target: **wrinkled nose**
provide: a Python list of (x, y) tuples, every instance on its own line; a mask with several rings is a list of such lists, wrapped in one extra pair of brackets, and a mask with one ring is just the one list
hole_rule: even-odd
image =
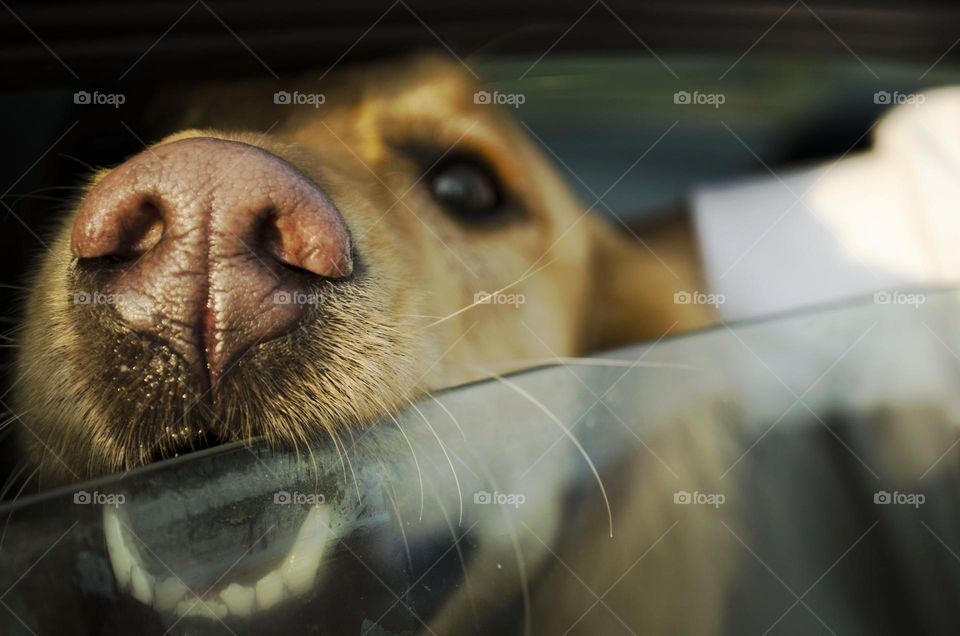
[(79, 208), (72, 234), (72, 252), (78, 259), (102, 259), (103, 288), (95, 291), (112, 293), (119, 316), (135, 331), (161, 339), (185, 357), (189, 363), (205, 370), (212, 387), (246, 349), (294, 330), (309, 307), (317, 279), (339, 279), (349, 276), (353, 268), (348, 230), (337, 207), (313, 182), (280, 158), (257, 147), (214, 138), (191, 138), (148, 149), (111, 171), (91, 188)]

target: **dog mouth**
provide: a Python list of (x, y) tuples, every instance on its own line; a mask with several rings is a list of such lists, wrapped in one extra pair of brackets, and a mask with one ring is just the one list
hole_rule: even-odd
[(14, 395), (37, 437), (25, 440), (47, 484), (63, 484), (110, 474), (224, 444), (262, 439), (271, 447), (303, 450), (354, 428), (369, 425), (420, 391), (420, 352), (428, 349), (430, 342), (418, 335), (408, 314), (419, 314), (417, 295), (397, 297), (381, 279), (359, 273), (335, 286), (318, 283), (315, 303), (305, 307), (302, 318), (292, 331), (257, 343), (241, 353), (219, 377), (215, 396), (205, 385), (202, 369), (167, 340), (135, 329), (108, 303), (70, 303), (71, 295), (84, 288), (96, 288), (98, 280), (82, 268), (72, 268), (63, 282), (60, 311), (52, 315), (46, 303), (33, 306), (37, 324), (54, 322), (57, 335), (39, 330), (25, 341), (19, 362), (23, 379)]
[(314, 586), (321, 563), (334, 537), (331, 527), (331, 509), (325, 502), (310, 505), (301, 523), (288, 524), (297, 531), (283, 534), (276, 532), (277, 521), (256, 537), (237, 559), (229, 563), (218, 573), (208, 560), (189, 555), (166, 555), (162, 558), (137, 538), (130, 520), (121, 506), (103, 506), (103, 524), (108, 556), (119, 590), (160, 612), (181, 618), (200, 617), (223, 620), (229, 617), (246, 618), (307, 594)]
[(154, 445), (149, 457), (149, 462), (156, 462), (224, 445), (237, 440), (225, 436), (208, 428), (193, 428), (187, 425), (174, 425), (164, 427), (162, 439)]
[(92, 305), (73, 306), (72, 323), (90, 351), (81, 374), (83, 384), (95, 400), (102, 431), (96, 436), (106, 444), (107, 469), (124, 470), (238, 441), (246, 441), (272, 433), (268, 425), (283, 393), (265, 390), (287, 371), (306, 364), (299, 353), (323, 330), (322, 312), (317, 310), (304, 317), (302, 325), (292, 332), (261, 343), (242, 353), (217, 380), (217, 384), (211, 384), (202, 364), (169, 343), (134, 330), (119, 320), (113, 307)]

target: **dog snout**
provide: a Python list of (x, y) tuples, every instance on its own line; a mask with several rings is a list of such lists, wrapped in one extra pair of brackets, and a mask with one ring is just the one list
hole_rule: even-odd
[(79, 263), (99, 271), (97, 292), (110, 293), (120, 317), (132, 330), (161, 339), (183, 355), (189, 363), (202, 368), (212, 385), (245, 350), (292, 331), (305, 315), (317, 279), (337, 280), (350, 276), (353, 266), (348, 227), (333, 201), (314, 183), (285, 160), (256, 146), (201, 136), (149, 148), (109, 172), (92, 187), (79, 206), (72, 232), (72, 250)]

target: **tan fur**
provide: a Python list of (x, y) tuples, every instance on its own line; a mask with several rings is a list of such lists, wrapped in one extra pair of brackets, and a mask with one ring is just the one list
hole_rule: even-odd
[[(166, 347), (149, 347), (99, 312), (71, 304), (72, 294), (84, 285), (68, 253), (68, 217), (33, 284), (19, 364), (17, 398), (31, 432), (25, 439), (48, 482), (82, 478), (147, 462), (151, 445), (173, 446), (170, 435), (153, 439), (141, 431), (179, 420), (177, 433), (188, 437), (212, 419), (214, 428), (228, 440), (262, 435), (277, 442), (300, 444), (378, 419), (427, 391), (476, 379), (480, 368), (520, 367), (524, 361), (571, 355), (705, 324), (705, 316), (671, 303), (674, 291), (696, 289), (695, 273), (671, 256), (681, 242), (672, 237), (651, 236), (657, 256), (632, 237), (587, 214), (535, 143), (501, 110), (473, 103), (476, 82), (455, 63), (434, 57), (348, 72), (319, 87), (301, 83), (301, 91), (325, 93), (324, 109), (273, 105), (271, 86), (216, 87), (183, 98), (181, 130), (158, 143), (196, 136), (214, 136), (257, 145), (283, 158), (321, 185), (342, 210), (368, 274), (329, 297), (329, 317), (294, 348), (285, 338), (258, 346), (270, 374), (259, 373), (257, 382), (244, 382), (246, 359), (225, 382), (244, 383), (250, 398), (219, 404), (213, 413), (180, 378), (183, 370)], [(424, 170), (405, 155), (406, 148), (424, 146), (441, 153), (469, 148), (490, 162), (527, 211), (529, 219), (490, 229), (467, 229), (448, 217), (418, 181)], [(503, 289), (526, 297), (521, 306), (473, 305), (476, 293)], [(335, 360), (318, 371), (317, 360)], [(121, 362), (134, 369), (119, 373)]]
[[(518, 368), (526, 361), (568, 356), (702, 326), (711, 320), (698, 306), (675, 306), (674, 292), (702, 289), (689, 231), (681, 227), (647, 232), (643, 243), (586, 211), (539, 148), (509, 116), (494, 107), (474, 104), (475, 81), (453, 61), (420, 57), (403, 63), (353, 69), (321, 85), (305, 80), (299, 90), (325, 93), (323, 109), (273, 105), (273, 86), (217, 87), (174, 100), (184, 115), (175, 128), (182, 130), (157, 143), (195, 136), (214, 136), (259, 146), (285, 159), (321, 186), (343, 212), (365, 274), (330, 291), (323, 318), (293, 336), (258, 345), (223, 382), (238, 389), (212, 408), (182, 381), (184, 370), (171, 351), (126, 332), (106, 312), (70, 303), (73, 292), (87, 284), (69, 254), (69, 217), (33, 282), (18, 370), (17, 403), (29, 430), (24, 438), (47, 483), (84, 478), (149, 462), (154, 446), (167, 451), (175, 438), (209, 426), (229, 440), (263, 435), (270, 441), (301, 446), (380, 419), (429, 391), (482, 377), (482, 369)], [(405, 154), (410, 147), (430, 147), (440, 152), (468, 148), (484, 157), (523, 205), (527, 218), (489, 229), (467, 229), (444, 213), (419, 180), (423, 170)], [(640, 488), (656, 492), (659, 478), (645, 465), (626, 468), (614, 496), (630, 509), (620, 516), (637, 531), (636, 548), (645, 550), (662, 529), (666, 502), (626, 497)], [(670, 542), (692, 548), (691, 562), (638, 570), (611, 598), (629, 608), (642, 587), (659, 604), (677, 584), (659, 585), (649, 572), (677, 568), (677, 582), (688, 576), (694, 559), (706, 556), (719, 526), (711, 520), (706, 543), (697, 543), (702, 520), (692, 519)], [(563, 589), (539, 589), (534, 607), (551, 629), (572, 622), (578, 603), (550, 613)], [(606, 555), (604, 565), (583, 563), (575, 551), (565, 556), (586, 579), (598, 586), (635, 554)], [(503, 290), (526, 297), (520, 306), (474, 305), (475, 293)], [(607, 633), (607, 618), (597, 611), (578, 625), (577, 633)], [(442, 633), (455, 633), (460, 616), (455, 599), (438, 621)], [(669, 458), (689, 451), (679, 439), (659, 442), (656, 451)], [(657, 626), (659, 620), (639, 611), (631, 620)], [(595, 532), (588, 518), (573, 521), (585, 533)], [(157, 431), (172, 420), (180, 422), (176, 431)], [(719, 576), (726, 566), (719, 561), (708, 571)], [(719, 602), (711, 596), (704, 601), (715, 612)], [(690, 622), (661, 625), (668, 632)], [(696, 445), (695, 431), (684, 442)]]

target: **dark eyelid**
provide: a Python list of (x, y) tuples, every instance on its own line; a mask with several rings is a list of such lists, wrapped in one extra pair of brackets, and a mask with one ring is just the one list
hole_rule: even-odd
[(432, 172), (444, 166), (460, 162), (475, 164), (501, 185), (503, 181), (498, 172), (482, 153), (467, 147), (441, 148), (423, 144), (408, 144), (403, 149), (404, 154), (420, 167), (422, 172)]

